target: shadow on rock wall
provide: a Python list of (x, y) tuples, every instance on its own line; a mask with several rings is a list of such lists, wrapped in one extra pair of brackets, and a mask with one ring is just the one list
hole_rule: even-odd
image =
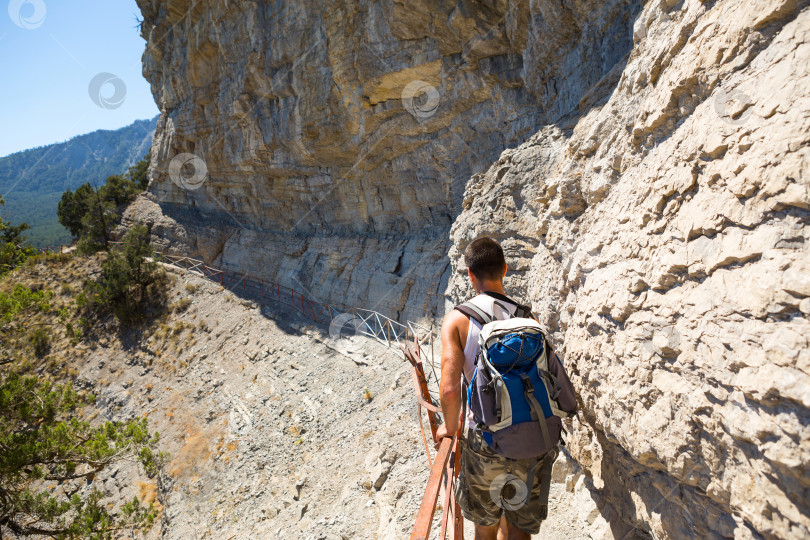
[(420, 2), (342, 0), (331, 2), (327, 9), (316, 1), (197, 6), (192, 10), (182, 2), (138, 1), (144, 16), (144, 69), (161, 112), (152, 152), (151, 192), (172, 224), (164, 242), (220, 266), (307, 288), (320, 300), (353, 305), (361, 303), (396, 317), (420, 318), (441, 315), (443, 294), (449, 277), (448, 231), (461, 211), (468, 178), (485, 170), (503, 150), (520, 144), (546, 124), (569, 114), (585, 114), (594, 104), (592, 89), (616, 84), (607, 74), (620, 72), (632, 46), (632, 25), (641, 3), (616, 0), (585, 6), (580, 3), (518, 0), (478, 3), (464, 1)]

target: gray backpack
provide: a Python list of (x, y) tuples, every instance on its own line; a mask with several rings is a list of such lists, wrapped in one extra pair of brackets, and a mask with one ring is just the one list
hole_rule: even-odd
[[(475, 370), (471, 380), (466, 381), (467, 404), (479, 429), (488, 445), (499, 454), (512, 459), (529, 459), (544, 455), (560, 442), (563, 429), (561, 420), (575, 413), (577, 406), (574, 390), (559, 358), (552, 350), (541, 325), (533, 318), (529, 309), (497, 293), (485, 293), (489, 299), (478, 298), (455, 307), (460, 311), (483, 326), (479, 336), (479, 352), (475, 362)], [(518, 306), (514, 316), (510, 317), (504, 302)], [(500, 311), (509, 318), (495, 319), (495, 311)]]

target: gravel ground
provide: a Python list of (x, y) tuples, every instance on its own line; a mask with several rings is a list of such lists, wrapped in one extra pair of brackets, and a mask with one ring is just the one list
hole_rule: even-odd
[[(146, 478), (133, 463), (123, 465), (96, 478), (107, 489), (161, 504), (161, 520), (146, 537), (239, 539), (246, 538), (408, 538), (429, 473), (415, 413), (415, 402), (407, 362), (376, 341), (358, 335), (332, 340), (326, 328), (319, 328), (286, 307), (260, 306), (192, 273), (170, 270), (176, 277), (171, 296), (178, 312), (140, 344), (105, 339), (84, 351), (78, 378), (98, 394), (103, 415), (116, 420), (144, 414), (161, 436), (161, 448), (172, 456), (158, 480)], [(537, 538), (610, 538), (584, 488), (567, 461), (559, 460), (552, 487), (550, 516)], [(472, 526), (468, 522), (466, 536), (472, 539)]]

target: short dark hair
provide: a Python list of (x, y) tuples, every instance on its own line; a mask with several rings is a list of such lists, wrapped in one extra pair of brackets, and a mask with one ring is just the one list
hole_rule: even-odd
[(506, 263), (503, 250), (497, 241), (489, 237), (479, 237), (468, 245), (464, 252), (464, 257), (467, 267), (478, 280), (487, 280), (502, 279), (504, 268)]

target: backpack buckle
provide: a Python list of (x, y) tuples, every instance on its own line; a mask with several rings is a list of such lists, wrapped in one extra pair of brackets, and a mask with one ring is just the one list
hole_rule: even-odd
[(528, 375), (524, 374), (520, 374), (520, 376), (522, 380), (524, 388), (527, 392), (532, 393), (534, 392), (534, 389), (530, 379)]

